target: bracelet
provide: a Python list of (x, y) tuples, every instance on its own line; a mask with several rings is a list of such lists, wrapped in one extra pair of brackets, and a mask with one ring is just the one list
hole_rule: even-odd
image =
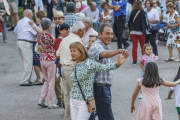
[(33, 25), (33, 29), (35, 26), (36, 25)]

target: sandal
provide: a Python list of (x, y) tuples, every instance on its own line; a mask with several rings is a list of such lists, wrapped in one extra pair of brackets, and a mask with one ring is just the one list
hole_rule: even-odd
[(40, 80), (36, 80), (34, 83), (34, 85), (43, 85), (43, 82)]
[(169, 58), (171, 57), (168, 58), (163, 60), (166, 61), (174, 61), (174, 58), (173, 57)]
[(180, 58), (175, 60), (173, 61), (175, 62), (180, 62)]

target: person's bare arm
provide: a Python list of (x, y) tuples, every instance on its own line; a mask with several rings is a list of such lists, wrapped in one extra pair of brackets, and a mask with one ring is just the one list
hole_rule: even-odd
[(100, 15), (100, 20), (98, 21), (102, 22), (103, 21), (103, 17), (104, 16)]
[(173, 87), (180, 83), (180, 79), (179, 79), (175, 82), (169, 82), (164, 80), (162, 84), (163, 86), (172, 87)]
[[(41, 33), (42, 32), (42, 29), (41, 28), (39, 28), (37, 26), (34, 26), (34, 21), (32, 20), (28, 22), (32, 26), (37, 33)], [(34, 26), (34, 27), (33, 26)]]
[(148, 22), (154, 24), (158, 23), (159, 21), (160, 20), (155, 20), (149, 21), (151, 20), (147, 19)]
[(124, 55), (126, 59), (129, 55), (128, 51), (123, 49), (119, 49), (117, 50), (112, 50), (104, 51), (100, 52), (99, 57), (99, 59), (106, 58), (110, 58), (118, 54), (124, 54)]
[(131, 105), (131, 112), (132, 114), (134, 110), (135, 112), (135, 108), (134, 104), (136, 99), (141, 87), (140, 88), (139, 83), (137, 83), (135, 90), (132, 96)]
[(145, 69), (143, 65), (143, 61), (140, 61), (140, 66), (143, 71), (145, 71)]
[(171, 97), (174, 91), (170, 89), (168, 96), (165, 100), (168, 100), (173, 98)]

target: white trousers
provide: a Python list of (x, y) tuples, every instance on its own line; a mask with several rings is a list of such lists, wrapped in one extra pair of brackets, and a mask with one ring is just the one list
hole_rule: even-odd
[(88, 120), (90, 115), (90, 113), (88, 111), (87, 106), (85, 101), (82, 101), (70, 98), (70, 106), (71, 116), (71, 120)]
[(30, 80), (32, 72), (33, 62), (33, 43), (31, 43), (24, 41), (18, 41), (17, 44), (18, 49), (22, 58), (24, 65), (24, 71), (20, 81), (20, 84), (25, 84), (31, 82)]
[(36, 3), (35, 7), (34, 5), (35, 13), (38, 11), (38, 7), (41, 11), (44, 11), (44, 6), (42, 0), (35, 0), (35, 5)]

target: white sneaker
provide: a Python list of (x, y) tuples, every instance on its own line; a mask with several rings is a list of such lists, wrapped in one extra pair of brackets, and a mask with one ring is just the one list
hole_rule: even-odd
[(158, 60), (158, 56), (156, 56), (156, 62)]
[(140, 92), (139, 94), (139, 99), (143, 98), (142, 97), (142, 94)]
[(39, 101), (38, 105), (44, 107), (48, 107), (48, 106), (45, 102), (41, 101)]
[(52, 104), (48, 106), (48, 110), (49, 109), (59, 108), (59, 106), (55, 104)]
[(160, 33), (161, 33), (161, 34), (165, 32), (161, 29), (157, 32)]

